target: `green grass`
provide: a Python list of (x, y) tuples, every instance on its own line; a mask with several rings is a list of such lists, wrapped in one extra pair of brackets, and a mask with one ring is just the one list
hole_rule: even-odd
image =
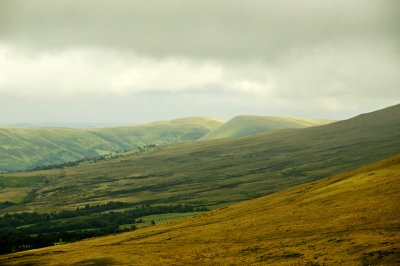
[(59, 128), (43, 128), (37, 129), (31, 128), (27, 129), (0, 127), (0, 171), (21, 170), (39, 166), (64, 163), (81, 159), (87, 157), (94, 157), (111, 152), (129, 150), (142, 146), (152, 144), (162, 145), (171, 143), (193, 141), (198, 139), (223, 122), (212, 118), (194, 117), (169, 121), (157, 122), (142, 125), (99, 129), (91, 129), (85, 130), (81, 129)]
[(45, 177), (41, 176), (32, 176), (26, 177), (28, 176), (14, 177), (4, 177), (0, 175), (0, 187), (4, 188), (15, 187), (29, 187), (45, 183), (46, 179)]
[(271, 132), (279, 130), (295, 128), (303, 128), (331, 123), (334, 121), (326, 120), (306, 119), (300, 118), (284, 117), (262, 116), (254, 116), (244, 115), (235, 117), (211, 131), (199, 140), (206, 140), (228, 138), (237, 138), (254, 135), (262, 133)]
[(73, 208), (89, 203), (103, 203), (111, 200), (138, 203), (164, 204), (183, 203), (214, 208), (265, 195), (302, 183), (323, 178), (336, 173), (353, 169), (398, 153), (400, 149), (400, 104), (382, 110), (358, 116), (348, 120), (321, 126), (231, 140), (218, 140), (169, 145), (161, 147), (155, 151), (64, 169), (5, 174), (6, 178), (41, 176), (46, 177), (50, 182), (32, 190), (23, 204), (2, 210), (3, 213), (28, 209), (45, 211), (63, 208)]

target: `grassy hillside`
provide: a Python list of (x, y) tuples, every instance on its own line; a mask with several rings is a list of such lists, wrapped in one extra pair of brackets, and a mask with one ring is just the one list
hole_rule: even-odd
[(137, 147), (152, 144), (160, 145), (164, 144), (181, 142), (197, 140), (204, 135), (218, 127), (224, 122), (216, 118), (195, 117), (190, 118), (185, 118), (168, 121), (153, 122), (138, 126), (132, 127), (102, 128), (104, 129), (90, 129), (89, 132), (109, 142), (124, 148), (125, 149), (133, 149)]
[(62, 163), (70, 161), (74, 161), (86, 157), (92, 157), (111, 152), (133, 149), (139, 146), (151, 144), (163, 144), (190, 141), (196, 140), (221, 124), (221, 121), (211, 118), (196, 117), (169, 121), (151, 123), (143, 125), (111, 128), (85, 130), (79, 129), (55, 128), (27, 129), (0, 127), (0, 171), (25, 169), (37, 166)]
[[(102, 203), (112, 200), (125, 202), (161, 204), (182, 203), (200, 206), (216, 207), (272, 193), (295, 185), (359, 167), (398, 153), (400, 149), (400, 104), (382, 110), (358, 116), (351, 119), (322, 126), (232, 140), (217, 140), (164, 146), (156, 151), (90, 164), (70, 168), (16, 173), (0, 175), (1, 195), (3, 201), (10, 200), (21, 204), (0, 210), (2, 213), (15, 211), (36, 209), (44, 211), (75, 207), (90, 203)], [(1, 184), (3, 179), (11, 179), (22, 183), (19, 187)], [(34, 177), (37, 183), (24, 185), (22, 181)]]
[(235, 117), (211, 131), (199, 140), (206, 140), (228, 138), (237, 138), (254, 135), (265, 132), (270, 132), (278, 130), (293, 128), (302, 128), (319, 125), (326, 124), (333, 122), (328, 120), (317, 120), (297, 118), (287, 117), (258, 116), (252, 116), (244, 115)]
[(400, 199), (400, 155), (348, 173), (301, 185), (291, 189), (207, 213), (181, 221), (162, 224), (126, 233), (47, 248), (13, 254), (0, 257), (0, 264), (5, 265), (149, 265), (400, 265), (400, 209), (398, 203)]

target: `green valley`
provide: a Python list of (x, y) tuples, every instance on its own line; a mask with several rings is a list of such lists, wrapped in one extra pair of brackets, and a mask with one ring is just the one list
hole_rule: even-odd
[(351, 119), (321, 126), (231, 140), (217, 140), (161, 146), (158, 150), (62, 169), (55, 169), (43, 171), (19, 172), (1, 175), (0, 180), (5, 179), (25, 180), (27, 178), (36, 178), (37, 183), (15, 187), (3, 187), (2, 193), (6, 192), (9, 198), (2, 196), (3, 201), (12, 201), (19, 204), (1, 210), (3, 213), (24, 210), (52, 211), (61, 208), (72, 209), (87, 204), (105, 203), (111, 200), (141, 204), (188, 204), (196, 206), (205, 206), (214, 208), (272, 193), (292, 186), (356, 168), (366, 164), (398, 153), (400, 149), (400, 104), (378, 111), (361, 115)]
[(155, 122), (142, 125), (97, 129), (44, 128), (27, 128), (29, 129), (0, 127), (0, 171), (21, 170), (47, 165), (64, 163), (82, 159), (94, 157), (112, 152), (130, 150), (134, 149), (141, 146), (152, 144), (160, 145), (179, 142), (194, 141), (198, 139), (224, 122), (214, 118), (194, 117), (169, 121)]

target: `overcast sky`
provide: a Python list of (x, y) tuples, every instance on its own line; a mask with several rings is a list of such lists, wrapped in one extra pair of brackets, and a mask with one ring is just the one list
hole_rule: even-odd
[(23, 122), (37, 123), (51, 122), (135, 123), (189, 116), (211, 116), (227, 119), (239, 114), (282, 115), (316, 118), (342, 119), (395, 104), (400, 102), (400, 1), (394, 0), (240, 0), (148, 0), (144, 1), (112, 0), (0, 0), (0, 124)]

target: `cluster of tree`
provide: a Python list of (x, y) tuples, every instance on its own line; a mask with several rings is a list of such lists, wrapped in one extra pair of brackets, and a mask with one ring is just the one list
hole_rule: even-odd
[(120, 202), (110, 201), (110, 202), (103, 204), (90, 205), (88, 204), (82, 207), (78, 207), (74, 210), (64, 210), (57, 212), (42, 213), (34, 212), (24, 212), (20, 213), (6, 214), (0, 218), (0, 228), (5, 224), (10, 225), (16, 227), (24, 225), (28, 225), (47, 221), (64, 219), (104, 212), (105, 211), (126, 208), (133, 205), (125, 202)]
[[(44, 213), (30, 212), (11, 214), (7, 214), (0, 218), (0, 253), (6, 253), (52, 245), (59, 242), (70, 242), (90, 237), (98, 236), (136, 229), (135, 224), (142, 222), (141, 217), (157, 214), (174, 213), (180, 213), (198, 211), (207, 211), (208, 209), (204, 207), (195, 207), (188, 205), (171, 205), (161, 206), (139, 205), (132, 205), (128, 203), (118, 202), (110, 202), (106, 204), (94, 205), (88, 205), (72, 210), (66, 210), (58, 212)], [(127, 225), (125, 231), (121, 229), (120, 225)]]
[(85, 230), (67, 231), (43, 234), (32, 235), (23, 233), (13, 227), (0, 229), (0, 253), (7, 253), (50, 246), (59, 243), (64, 243), (76, 241), (92, 237), (101, 236), (113, 233), (122, 232), (128, 230), (122, 230), (114, 226), (110, 226), (92, 230)]

